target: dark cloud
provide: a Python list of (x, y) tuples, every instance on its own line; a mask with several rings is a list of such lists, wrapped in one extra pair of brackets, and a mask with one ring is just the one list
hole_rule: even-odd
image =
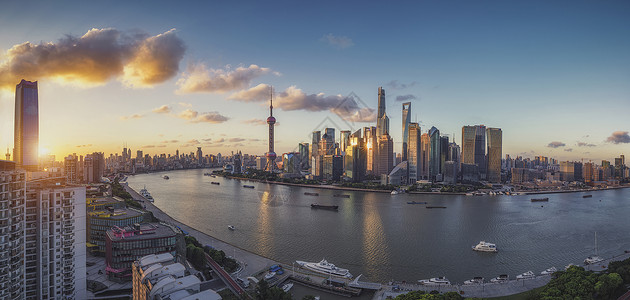
[(399, 83), (398, 80), (392, 80), (386, 84), (386, 87), (397, 90), (405, 89), (409, 87), (415, 86), (418, 83), (415, 81), (407, 84), (403, 83)]
[(596, 147), (596, 145), (594, 144), (590, 144), (586, 142), (584, 142), (578, 141), (577, 144), (578, 147)]
[(614, 131), (611, 136), (607, 138), (607, 142), (610, 142), (615, 144), (626, 143), (630, 143), (630, 136), (628, 135), (628, 131)]
[(406, 94), (408, 95), (400, 95), (396, 97), (396, 101), (403, 101), (416, 100), (417, 98), (416, 96), (411, 94)]
[(268, 68), (264, 68), (253, 64), (248, 67), (239, 67), (234, 70), (230, 70), (230, 66), (226, 66), (225, 70), (221, 69), (214, 69), (208, 68), (203, 64), (197, 64), (189, 67), (187, 71), (183, 73), (181, 78), (176, 82), (179, 87), (178, 93), (186, 93), (209, 92), (224, 93), (230, 91), (246, 88), (250, 84), (253, 79), (268, 73), (272, 70)]
[(320, 41), (325, 42), (334, 47), (340, 49), (345, 49), (353, 46), (354, 45), (353, 40), (345, 36), (336, 36), (331, 33), (325, 35), (320, 38)]
[(155, 36), (149, 36), (145, 34), (135, 34), (129, 35), (112, 28), (92, 29), (80, 37), (68, 35), (60, 41), (35, 44), (28, 42), (16, 45), (7, 51), (0, 62), (0, 88), (13, 89), (20, 79), (41, 80), (47, 78), (59, 79), (63, 82), (79, 84), (83, 86), (93, 84), (103, 84), (112, 79), (118, 79), (130, 86), (148, 86), (163, 82), (177, 74), (179, 64), (185, 52), (185, 47), (183, 42), (176, 34), (174, 29)]
[(566, 146), (566, 144), (558, 141), (554, 141), (550, 143), (546, 146), (552, 148), (557, 148)]

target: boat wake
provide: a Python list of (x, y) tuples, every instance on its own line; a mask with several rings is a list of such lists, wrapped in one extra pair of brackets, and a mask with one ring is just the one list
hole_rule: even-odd
[(541, 221), (528, 222), (516, 223), (512, 223), (506, 224), (509, 226), (517, 226), (532, 225), (539, 224), (544, 222), (544, 220), (539, 220)]

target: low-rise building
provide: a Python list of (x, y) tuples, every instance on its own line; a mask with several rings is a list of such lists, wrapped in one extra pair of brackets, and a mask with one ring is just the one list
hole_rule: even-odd
[(105, 256), (105, 235), (106, 231), (115, 226), (122, 227), (139, 223), (151, 222), (151, 217), (149, 212), (131, 208), (124, 207), (116, 208), (118, 203), (115, 203), (111, 206), (102, 207), (104, 210), (90, 211), (87, 215), (87, 242), (92, 254), (99, 256)]
[(147, 223), (121, 227), (115, 226), (107, 231), (105, 236), (106, 254), (106, 272), (110, 280), (127, 281), (132, 279), (132, 263), (142, 257), (152, 254), (170, 253), (173, 257), (179, 257), (184, 255), (185, 248), (183, 236), (181, 230), (171, 225), (164, 223)]

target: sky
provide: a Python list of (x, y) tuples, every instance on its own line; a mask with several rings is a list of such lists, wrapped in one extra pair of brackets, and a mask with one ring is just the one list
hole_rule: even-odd
[(270, 89), (273, 85), (277, 153), (295, 151), (299, 142), (310, 142), (310, 132), (328, 127), (353, 131), (366, 126), (375, 126), (378, 86), (385, 88), (388, 114), (395, 152), (402, 150), (402, 102), (411, 101), (412, 121), (419, 122), (424, 132), (434, 126), (461, 145), (461, 126), (480, 124), (503, 129), (503, 155), (532, 157), (539, 154), (565, 160), (609, 160), (630, 152), (630, 1), (401, 1), (381, 3), (362, 1), (185, 1), (110, 1), (106, 2), (42, 1), (14, 1), (1, 4), (0, 24), (0, 149), (13, 148), (15, 85), (22, 79), (39, 82), (40, 154), (55, 154), (58, 160), (72, 153), (121, 152), (123, 146), (149, 154), (194, 152), (200, 146), (206, 155), (236, 151), (261, 155), (267, 151), (267, 124)]

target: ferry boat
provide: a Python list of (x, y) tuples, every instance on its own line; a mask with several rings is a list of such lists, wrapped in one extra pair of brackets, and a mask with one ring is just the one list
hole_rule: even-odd
[(348, 198), (350, 198), (350, 195), (342, 194), (334, 194), (333, 197)]
[(477, 245), (472, 247), (472, 250), (483, 252), (498, 252), (498, 250), (496, 246), (496, 244), (490, 243), (484, 241), (480, 241)]
[(412, 201), (408, 201), (407, 204), (428, 204), (428, 202), (422, 202)]
[(586, 198), (590, 198), (593, 196), (591, 195), (584, 195), (581, 197)]
[(211, 182), (211, 184), (217, 185), (221, 185), (220, 184), (219, 182)]
[(490, 280), (490, 282), (495, 283), (501, 283), (508, 282), (509, 280), (509, 275), (505, 274), (502, 274), (497, 277)]
[(484, 278), (482, 277), (475, 277), (472, 279), (464, 281), (465, 286), (466, 285), (483, 284), (484, 280)]
[(146, 185), (144, 188), (140, 190), (139, 194), (146, 199), (151, 202), (154, 202), (154, 199), (150, 194), (146, 188)]
[(327, 205), (311, 204), (311, 208), (314, 209), (321, 209), (334, 210), (338, 210), (338, 206), (336, 205)]
[(310, 192), (305, 192), (304, 195), (315, 196), (319, 196), (319, 195), (318, 193)]
[(419, 283), (423, 285), (449, 285), (451, 284), (449, 280), (444, 277), (435, 277), (437, 278), (432, 278), (428, 279), (418, 280)]
[(234, 230), (235, 230), (235, 226), (231, 225), (226, 226), (229, 228), (227, 229)]
[(558, 271), (557, 270), (555, 267), (551, 267), (545, 270), (540, 273), (542, 275), (550, 275)]
[(532, 197), (531, 202), (548, 202), (549, 198), (545, 197), (546, 198), (533, 198)]
[(535, 274), (531, 271), (528, 271), (524, 273), (516, 276), (516, 279), (530, 279), (535, 278)]
[(340, 268), (335, 266), (335, 265), (328, 262), (324, 258), (318, 263), (299, 261), (295, 262), (300, 266), (315, 272), (328, 275), (341, 277), (346, 278), (352, 278), (352, 274), (346, 269)]
[(168, 180), (169, 178), (166, 174), (165, 176), (164, 174), (163, 179)]
[(283, 286), (282, 288), (284, 292), (287, 292), (293, 287), (293, 283), (288, 283), (284, 285)]
[(252, 185), (243, 185), (244, 188), (252, 188), (250, 189), (256, 188)]

